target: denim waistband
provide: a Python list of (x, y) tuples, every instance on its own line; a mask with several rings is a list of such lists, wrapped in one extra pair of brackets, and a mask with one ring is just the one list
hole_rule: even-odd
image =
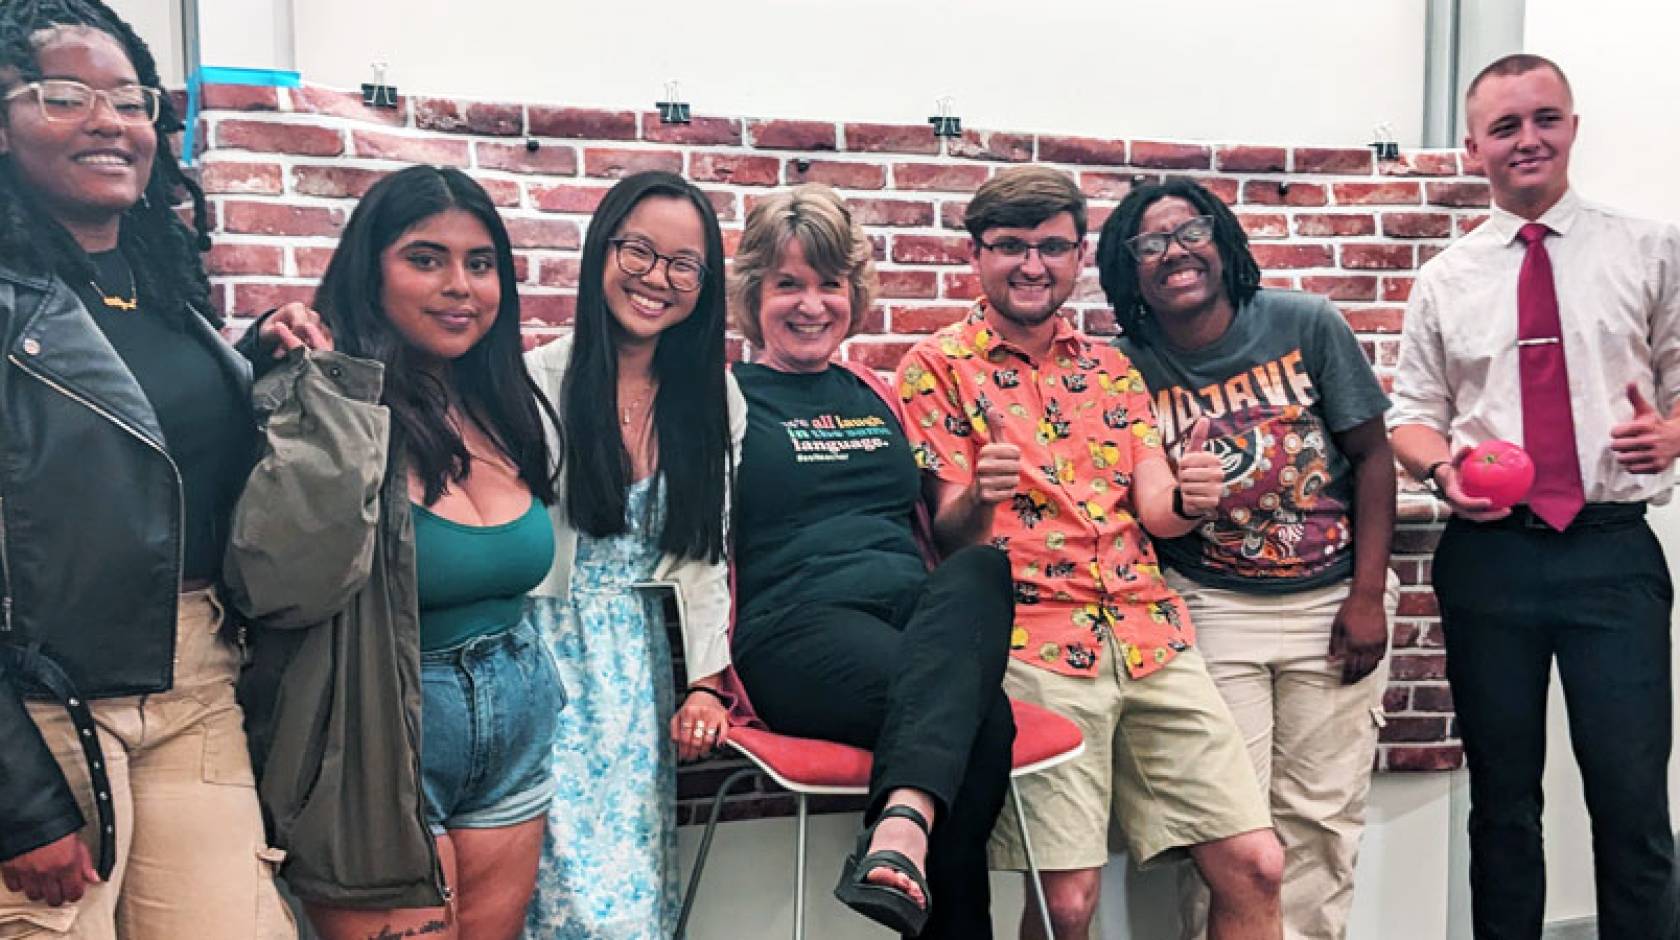
[(537, 627), (527, 619), (523, 619), (495, 631), (472, 636), (450, 646), (432, 650), (422, 650), (420, 656), (422, 663), (448, 663), (481, 660), (502, 652), (517, 652), (541, 642)]

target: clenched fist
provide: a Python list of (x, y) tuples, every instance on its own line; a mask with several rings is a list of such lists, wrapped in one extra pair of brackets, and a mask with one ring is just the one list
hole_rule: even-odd
[(1206, 449), (1210, 419), (1203, 415), (1194, 425), (1178, 461), (1177, 479), (1184, 515), (1195, 518), (1209, 515), (1216, 510), (1222, 495), (1224, 478), (1221, 462), (1217, 456)]

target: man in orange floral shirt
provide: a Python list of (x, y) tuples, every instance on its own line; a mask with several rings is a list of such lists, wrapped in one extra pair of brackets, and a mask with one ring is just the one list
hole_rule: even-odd
[[(1113, 346), (1093, 342), (1060, 314), (1086, 260), (1086, 212), (1082, 194), (1065, 174), (1040, 166), (1004, 171), (981, 188), (966, 209), (975, 267), (985, 296), (970, 316), (921, 342), (906, 357), (897, 373), (907, 427), (935, 507), (934, 530), (943, 551), (988, 541), (1009, 552), (1015, 581), (1016, 620), (1006, 689), (1012, 696), (1040, 703), (1073, 719), (1086, 735), (1083, 757), (1020, 781), (1057, 940), (1086, 940), (1093, 921), (1111, 821), (1120, 825), (1132, 857), (1143, 866), (1189, 853), (1213, 891), (1208, 934), (1216, 940), (1281, 937), (1277, 896), (1283, 857), (1241, 738), (1193, 643), (1195, 634), (1181, 600), (1164, 582), (1149, 538), (1183, 536), (1217, 505), (1223, 482), (1218, 460), (1195, 444), (1207, 434), (1204, 419), (1175, 470), (1162, 449), (1149, 396), (1139, 372)], [(1016, 821), (1004, 817), (993, 834), (994, 866), (1025, 869)], [(1040, 937), (1039, 916), (1030, 906), (1023, 919), (1022, 938)]]

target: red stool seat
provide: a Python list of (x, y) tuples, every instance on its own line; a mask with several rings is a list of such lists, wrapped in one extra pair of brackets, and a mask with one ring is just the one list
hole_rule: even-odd
[[(774, 781), (789, 790), (821, 794), (859, 794), (866, 793), (872, 767), (872, 755), (869, 751), (834, 742), (788, 736), (753, 728), (731, 728), (729, 743), (765, 771)], [(1071, 721), (1045, 708), (1011, 699), (1016, 729), (1012, 761), (1012, 777), (1033, 773), (1077, 755), (1083, 748), (1082, 732)]]

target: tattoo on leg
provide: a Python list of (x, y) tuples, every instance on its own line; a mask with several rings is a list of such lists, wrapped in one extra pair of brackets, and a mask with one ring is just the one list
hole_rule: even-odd
[(434, 919), (416, 927), (412, 927), (399, 932), (389, 924), (384, 925), (377, 933), (369, 934), (367, 940), (402, 940), (406, 938), (441, 933), (447, 930), (446, 920)]

